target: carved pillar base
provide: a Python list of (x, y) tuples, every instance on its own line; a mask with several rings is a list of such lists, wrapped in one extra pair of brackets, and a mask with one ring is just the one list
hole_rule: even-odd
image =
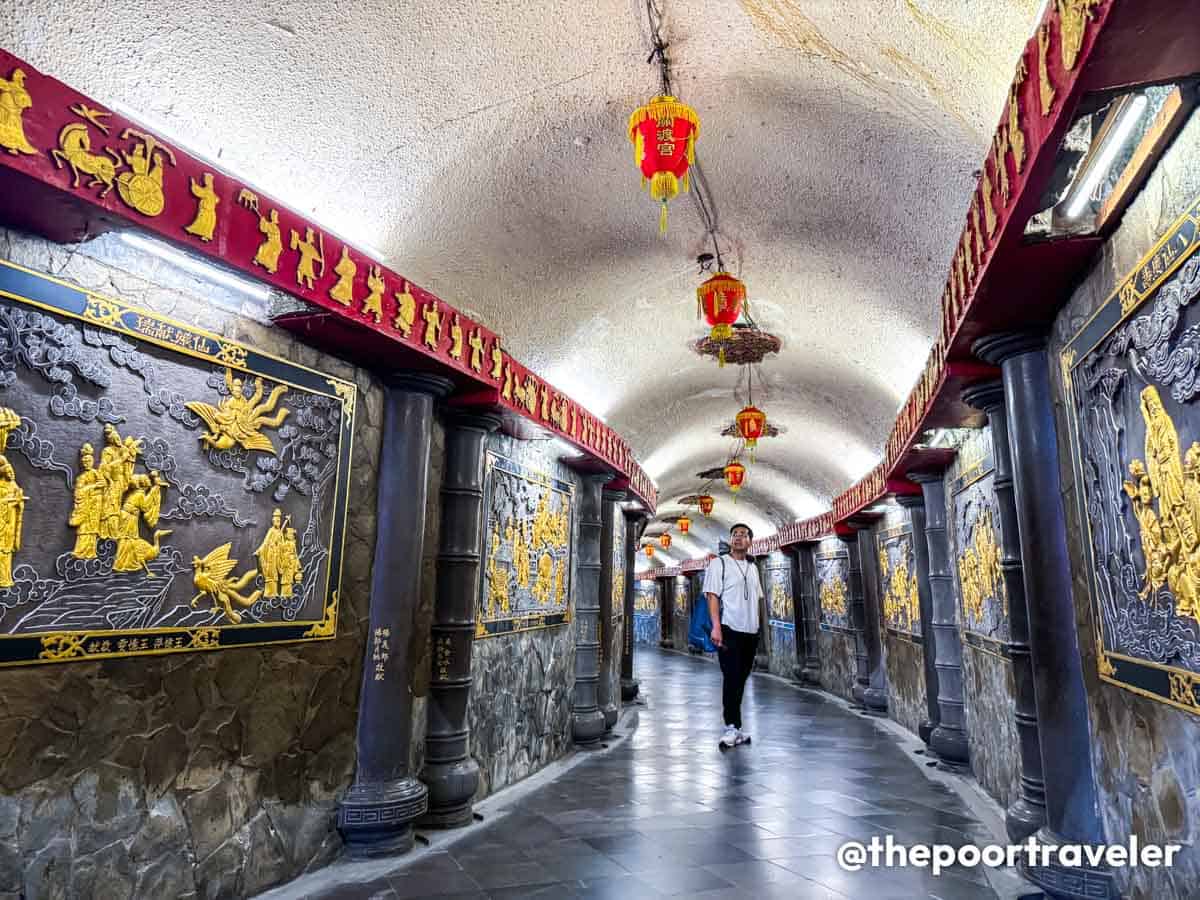
[(623, 702), (633, 702), (639, 694), (640, 684), (637, 679), (628, 679), (622, 678), (621, 683), (621, 694)]
[(351, 786), (340, 801), (338, 813), (338, 828), (344, 838), (347, 854), (353, 858), (371, 858), (407, 852), (414, 845), (412, 824), (426, 812), (428, 796), (426, 786), (410, 775), (386, 784), (357, 783)]
[[(1107, 900), (1118, 896), (1111, 871), (1084, 867), (1066, 867), (1056, 861), (1047, 866), (1027, 866), (1027, 859), (1023, 856), (1019, 867), (1022, 875), (1043, 890), (1047, 896), (1056, 900)], [(1036, 844), (1043, 846), (1055, 846), (1078, 843), (1061, 837), (1047, 827), (1042, 827), (1036, 834)]]

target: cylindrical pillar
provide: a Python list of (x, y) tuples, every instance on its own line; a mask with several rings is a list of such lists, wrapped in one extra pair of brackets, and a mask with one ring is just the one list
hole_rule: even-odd
[(436, 595), (432, 628), (433, 666), (427, 710), (425, 763), (421, 778), (429, 790), (428, 810), (421, 823), (434, 827), (457, 827), (472, 822), (472, 801), (479, 784), (478, 765), (470, 755), (467, 710), (471, 681), (471, 657), (475, 626), (475, 612), (480, 586), (480, 566), (483, 537), (484, 464), (487, 435), (501, 425), (498, 416), (453, 410), (444, 414), (445, 440), (445, 464), (441, 494), (441, 518), (436, 578)]
[(377, 490), (377, 534), (369, 602), (369, 624), (356, 729), (357, 761), (355, 780), (339, 802), (338, 825), (350, 856), (373, 856), (404, 852), (413, 845), (412, 823), (427, 811), (427, 788), (409, 772), (412, 719), (411, 666), (415, 611), (420, 595), (431, 438), (435, 400), (453, 388), (449, 380), (430, 375), (415, 374), (393, 376), (384, 380), (384, 421)]
[(753, 563), (756, 567), (760, 585), (765, 589), (759, 599), (759, 617), (760, 627), (754, 663), (754, 670), (759, 671), (769, 671), (769, 656), (772, 637), (771, 630), (769, 626), (769, 611), (767, 606), (766, 589), (767, 581), (765, 569), (766, 555), (753, 558)]
[(868, 682), (863, 698), (868, 711), (876, 715), (886, 715), (888, 704), (888, 687), (882, 647), (882, 612), (880, 598), (880, 577), (876, 561), (873, 537), (867, 521), (852, 520), (851, 525), (861, 531), (857, 545), (859, 556), (859, 567), (862, 574), (863, 606), (863, 636), (867, 654)]
[(930, 572), (929, 550), (926, 534), (926, 518), (924, 494), (897, 495), (897, 503), (908, 509), (911, 523), (915, 566), (918, 584), (920, 626), (925, 683), (927, 716), (919, 725), (919, 735), (926, 745), (930, 745), (932, 733), (941, 720), (938, 702), (938, 676), (935, 661), (935, 645), (932, 623), (932, 599), (929, 580)]
[(635, 566), (637, 550), (646, 519), (643, 514), (625, 511), (626, 537), (625, 552), (626, 574), (624, 602), (624, 617), (625, 621), (621, 667), (621, 700), (628, 703), (637, 697), (639, 690), (639, 683), (634, 677), (633, 661), (634, 653), (634, 608), (636, 584)]
[(582, 476), (579, 504), (580, 514), (579, 538), (576, 554), (575, 610), (576, 656), (574, 698), (572, 712), (572, 733), (574, 742), (581, 746), (591, 746), (598, 742), (605, 730), (604, 716), (598, 705), (600, 584), (603, 485), (612, 479), (609, 474)]
[[(1088, 709), (1079, 648), (1059, 470), (1059, 460), (1048, 363), (1043, 335), (1019, 334), (994, 335), (976, 342), (972, 350), (987, 362), (1001, 365), (1013, 474), (1016, 515), (1019, 533), (1045, 793), (1046, 824), (1038, 831), (1042, 843), (1102, 844), (1105, 839), (1099, 813), (1092, 761)], [(1113, 893), (1111, 872), (1099, 869), (1066, 869), (1056, 865), (1027, 869), (1027, 876), (1053, 897), (1088, 898), (1109, 896)]]
[(1006, 826), (1011, 841), (1018, 843), (1036, 832), (1046, 822), (1046, 806), (1035, 692), (1033, 663), (1029, 640), (1029, 626), (1014, 488), (1013, 475), (1003, 383), (997, 380), (969, 387), (962, 395), (966, 403), (987, 413), (991, 432), (994, 462), (994, 489), (999, 508), (1000, 548), (1000, 565), (1009, 608), (1010, 641), (1009, 650), (1015, 685), (1015, 720), (1020, 741), (1020, 795), (1007, 809)]
[(820, 686), (820, 663), (819, 640), (820, 613), (816, 587), (816, 579), (814, 559), (815, 544), (807, 543), (798, 546), (795, 556), (796, 602), (804, 621), (803, 646), (803, 667), (800, 680), (810, 685)]
[(674, 649), (674, 612), (675, 580), (674, 576), (665, 576), (656, 579), (659, 595), (660, 629), (660, 646), (666, 649)]
[(612, 639), (613, 615), (613, 585), (615, 522), (621, 512), (617, 505), (626, 498), (625, 492), (604, 490), (602, 494), (602, 521), (600, 546), (599, 619), (599, 642), (600, 672), (598, 698), (600, 709), (604, 717), (604, 732), (610, 731), (617, 721), (619, 710), (619, 700), (614, 688), (619, 660), (614, 657), (614, 647)]
[(928, 555), (928, 578), (931, 601), (931, 626), (935, 664), (937, 672), (938, 722), (932, 732), (929, 745), (946, 769), (960, 770), (969, 766), (969, 752), (965, 726), (961, 644), (957, 621), (957, 605), (950, 560), (945, 490), (942, 472), (907, 473), (908, 479), (922, 485), (926, 514), (925, 532)]
[(851, 689), (852, 702), (861, 708), (866, 706), (865, 695), (870, 686), (870, 669), (864, 629), (865, 621), (862, 567), (859, 551), (859, 531), (847, 526), (844, 530), (839, 530), (837, 536), (848, 548), (848, 558), (849, 622), (855, 641), (856, 670)]

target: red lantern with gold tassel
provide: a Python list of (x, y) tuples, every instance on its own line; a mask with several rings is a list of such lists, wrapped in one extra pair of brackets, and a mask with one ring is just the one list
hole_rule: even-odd
[(681, 534), (688, 534), (690, 527), (690, 520), (685, 514), (677, 520), (677, 526)]
[(672, 539), (669, 533), (664, 532), (660, 536), (659, 541), (663, 549), (670, 549)]
[[(746, 303), (746, 288), (742, 282), (725, 272), (718, 272), (697, 288), (698, 307), (711, 328), (710, 337), (714, 342), (722, 343), (733, 338), (733, 323), (737, 321)], [(720, 368), (725, 365), (724, 346), (720, 347), (718, 359)]]
[(723, 471), (726, 482), (732, 492), (736, 493), (740, 490), (743, 484), (746, 471), (745, 466), (735, 460), (725, 466)]
[(751, 461), (754, 462), (754, 451), (758, 439), (762, 437), (765, 431), (766, 421), (766, 414), (753, 405), (749, 405), (740, 410), (736, 417), (736, 423), (738, 431), (751, 453)]
[(707, 516), (711, 514), (715, 502), (712, 496), (706, 494), (700, 496), (697, 501), (699, 507), (703, 515)]
[(643, 106), (634, 111), (629, 120), (628, 135), (634, 146), (635, 163), (641, 171), (643, 187), (647, 187), (652, 199), (661, 203), (660, 232), (665, 232), (667, 221), (667, 205), (681, 190), (688, 191), (688, 170), (694, 159), (694, 148), (699, 129), (699, 119), (694, 110), (671, 95), (659, 95)]
[(653, 558), (654, 554), (654, 546), (651, 544), (646, 544), (644, 547), (644, 551), (647, 558)]

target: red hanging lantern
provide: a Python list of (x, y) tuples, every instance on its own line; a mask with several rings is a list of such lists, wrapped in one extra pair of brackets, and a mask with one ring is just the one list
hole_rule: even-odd
[(697, 501), (699, 507), (703, 515), (707, 516), (711, 514), (715, 502), (713, 497), (706, 494), (699, 497)]
[(670, 547), (672, 539), (670, 533), (665, 532), (660, 535), (659, 541), (663, 549), (667, 549)]
[[(746, 288), (742, 282), (725, 272), (718, 272), (697, 288), (698, 305), (711, 329), (710, 338), (719, 343), (730, 340), (734, 336), (733, 325), (741, 314), (746, 303)], [(725, 363), (724, 346), (719, 351), (719, 366), (723, 367)]]
[(678, 519), (676, 524), (681, 534), (688, 534), (690, 527), (690, 520), (685, 514)]
[(743, 408), (736, 416), (737, 430), (751, 451), (751, 461), (754, 461), (754, 451), (758, 439), (762, 437), (765, 431), (766, 421), (766, 414), (752, 405)]
[(647, 558), (653, 558), (654, 554), (654, 547), (651, 543), (644, 546), (644, 551)]
[(725, 479), (731, 491), (735, 493), (739, 491), (743, 484), (746, 471), (745, 466), (736, 460), (726, 465), (723, 470)]
[(665, 232), (667, 220), (667, 205), (681, 190), (688, 191), (688, 167), (694, 163), (694, 147), (699, 128), (699, 119), (694, 110), (671, 95), (659, 95), (643, 106), (634, 111), (629, 120), (628, 135), (634, 146), (635, 163), (641, 171), (643, 187), (648, 187), (651, 198), (661, 203), (660, 232)]

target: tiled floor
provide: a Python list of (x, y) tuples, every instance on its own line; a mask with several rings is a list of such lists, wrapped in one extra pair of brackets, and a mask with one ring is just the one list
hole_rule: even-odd
[(892, 833), (898, 842), (959, 844), (993, 839), (952, 792), (927, 780), (900, 748), (860, 715), (774, 680), (756, 675), (748, 686), (743, 714), (754, 744), (723, 753), (719, 751), (720, 672), (715, 665), (676, 654), (638, 648), (637, 673), (649, 703), (631, 740), (586, 762), (525, 798), (518, 811), (474, 829), (449, 847), (368, 884), (344, 885), (307, 895), (314, 898), (531, 897), (560, 898), (646, 898), (699, 895), (708, 898), (914, 900), (984, 900), (995, 897), (981, 871), (961, 871), (936, 877), (918, 870), (841, 871), (833, 853), (843, 841)]

